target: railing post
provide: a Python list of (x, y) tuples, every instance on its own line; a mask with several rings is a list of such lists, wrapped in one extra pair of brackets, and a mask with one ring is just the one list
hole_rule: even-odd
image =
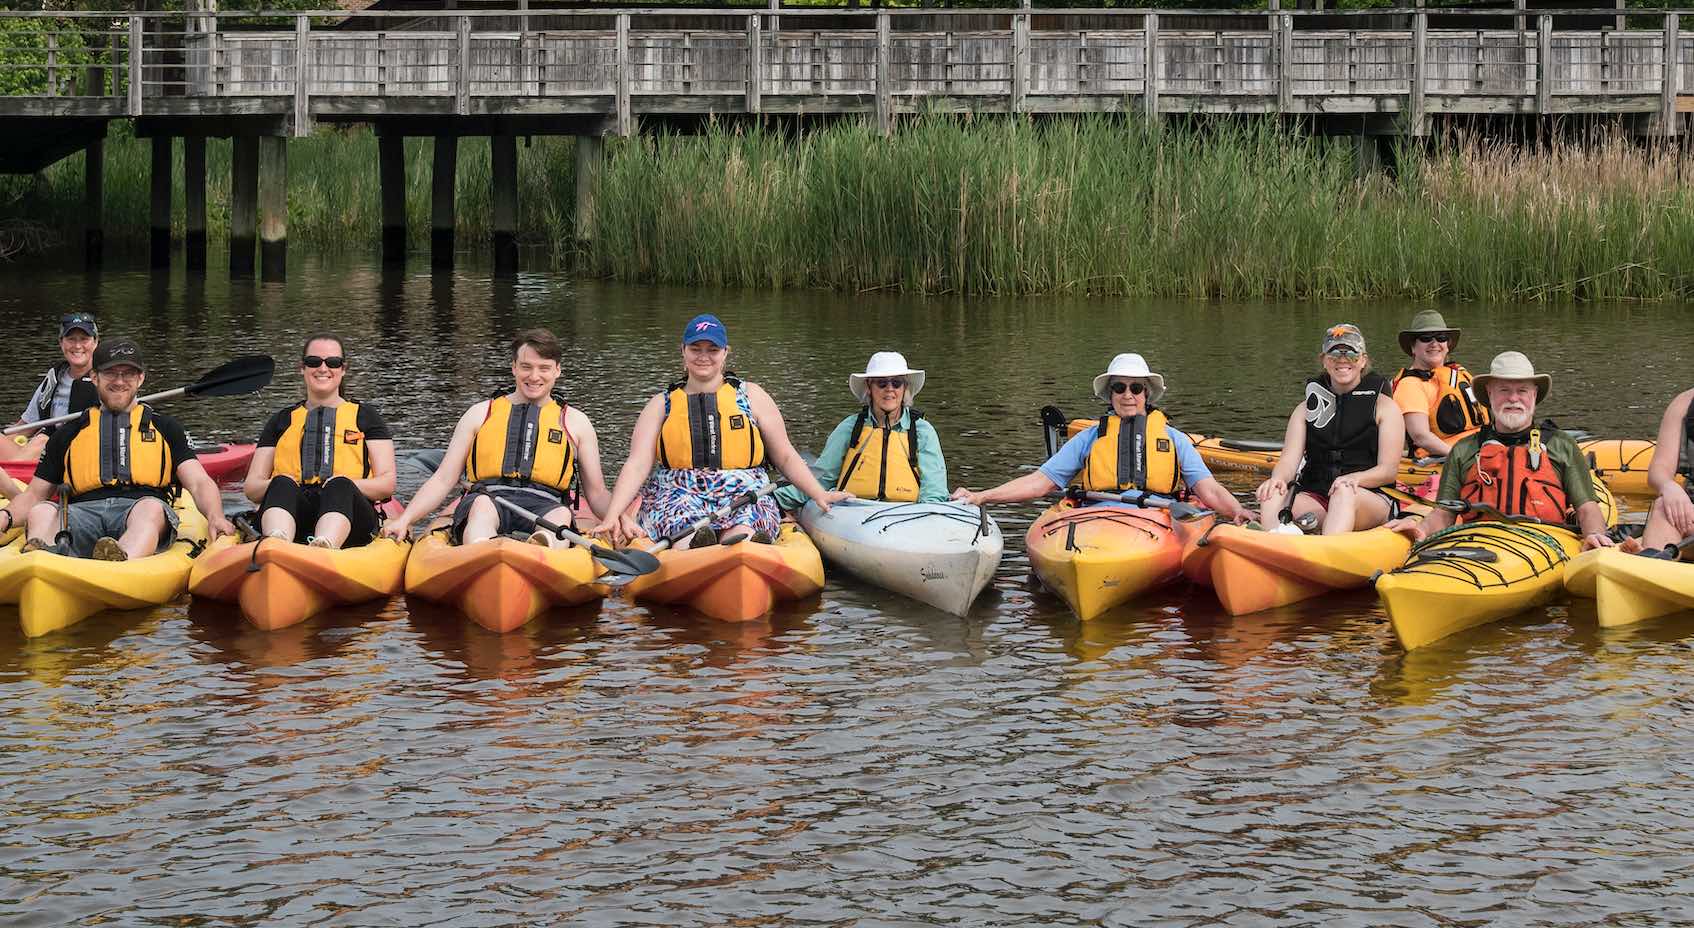
[(1158, 30), (1158, 13), (1151, 13), (1144, 14), (1144, 88), (1143, 101), (1145, 117), (1150, 121), (1156, 119), (1158, 112), (1159, 51)]
[(1410, 133), (1415, 136), (1422, 136), (1427, 133), (1426, 102), (1427, 46), (1428, 13), (1420, 11), (1414, 14), (1413, 25), (1413, 71), (1410, 92)]
[(627, 137), (633, 133), (633, 121), (630, 102), (631, 82), (629, 44), (629, 32), (630, 18), (628, 13), (619, 13), (616, 18), (616, 44), (615, 61), (616, 67), (615, 96), (616, 121), (618, 134)]
[(1537, 60), (1536, 83), (1536, 112), (1545, 116), (1551, 112), (1551, 99), (1552, 77), (1551, 46), (1552, 15), (1543, 14), (1537, 17)]
[(457, 45), (458, 49), (457, 64), (456, 102), (455, 111), (458, 115), (468, 115), (470, 111), (470, 45), (471, 37), (469, 16), (460, 15), (457, 20)]
[(1027, 13), (1013, 14), (1012, 25), (1012, 54), (1010, 108), (1013, 113), (1021, 112), (1024, 108), (1029, 79), (1029, 39), (1030, 19)]
[(1277, 28), (1278, 51), (1277, 56), (1278, 78), (1278, 108), (1281, 113), (1287, 114), (1293, 111), (1293, 88), (1292, 67), (1293, 45), (1293, 16), (1287, 13), (1280, 13), (1275, 16)]
[(891, 134), (892, 127), (891, 94), (891, 18), (887, 12), (878, 12), (876, 18), (875, 90), (878, 127), (884, 136)]
[(746, 20), (748, 51), (748, 71), (746, 93), (746, 108), (749, 113), (756, 114), (760, 112), (761, 105), (760, 94), (760, 84), (762, 73), (761, 24), (762, 16), (756, 14), (748, 16)]
[(57, 32), (50, 27), (46, 35), (47, 47), (47, 92), (50, 97), (58, 97), (58, 53)]
[(1664, 17), (1663, 36), (1664, 40), (1659, 135), (1667, 137), (1675, 136), (1677, 132), (1675, 107), (1679, 81), (1679, 16), (1675, 13), (1667, 13)]
[(143, 85), (142, 70), (143, 18), (138, 15), (131, 15), (129, 23), (129, 45), (127, 66), (129, 82), (128, 91), (128, 114), (133, 117), (142, 115), (142, 93)]
[(309, 107), (309, 90), (311, 71), (309, 62), (310, 28), (308, 16), (302, 14), (296, 17), (295, 40), (295, 55), (296, 59), (294, 97), (294, 137), (309, 137), (312, 128)]

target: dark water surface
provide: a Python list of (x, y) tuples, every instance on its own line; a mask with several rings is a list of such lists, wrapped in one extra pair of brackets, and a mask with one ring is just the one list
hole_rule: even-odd
[[(1232, 620), (1201, 592), (1178, 587), (1083, 626), (1029, 581), (1020, 538), (1037, 506), (1002, 511), (1009, 552), (994, 586), (963, 621), (835, 577), (821, 597), (741, 627), (612, 600), (493, 636), (442, 610), (394, 603), (334, 613), (281, 633), (256, 632), (228, 607), (199, 604), (99, 616), (60, 634), (25, 642), (10, 609), (0, 610), (0, 924), (651, 925), (1175, 924), (1180, 925), (1633, 925), (1686, 923), (1694, 892), (1694, 726), (1689, 725), (1692, 615), (1600, 634), (1589, 603), (1559, 604), (1404, 656), (1368, 592)], [(135, 335), (154, 359), (148, 387), (161, 389), (256, 348), (291, 360), (304, 332), (330, 327), (351, 338), (354, 392), (387, 412), (405, 448), (439, 446), (463, 407), (502, 384), (513, 329), (548, 324), (568, 341), (566, 389), (598, 424), (615, 473), (638, 407), (678, 369), (677, 331), (696, 310), (721, 311), (734, 340), (733, 367), (777, 397), (802, 447), (815, 447), (852, 405), (844, 380), (874, 349), (899, 348), (930, 377), (919, 402), (940, 431), (955, 485), (996, 483), (1040, 462), (1034, 410), (1047, 401), (1089, 414), (1088, 381), (1117, 350), (1140, 350), (1171, 382), (1166, 406), (1183, 428), (1248, 437), (1273, 437), (1298, 397), (1324, 324), (1357, 321), (1386, 366), (1410, 306), (1145, 304), (1071, 299), (928, 301), (889, 295), (715, 293), (617, 286), (538, 274), (499, 284), (472, 271), (444, 278), (297, 262), (285, 287), (5, 269), (0, 275), (0, 321), (12, 336), (0, 402), (18, 407), (53, 352), (53, 318), (70, 307), (96, 310), (106, 333)], [(1685, 307), (1447, 307), (1466, 330), (1458, 357), (1477, 367), (1502, 348), (1522, 348), (1555, 378), (1546, 413), (1604, 435), (1648, 436), (1671, 393), (1687, 386), (1694, 336)], [(252, 440), (265, 413), (299, 395), (290, 372), (261, 396), (170, 405), (201, 439)]]

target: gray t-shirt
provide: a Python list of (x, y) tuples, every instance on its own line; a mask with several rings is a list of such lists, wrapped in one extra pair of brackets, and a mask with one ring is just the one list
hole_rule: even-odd
[(51, 371), (44, 374), (41, 382), (31, 397), (19, 421), (25, 423), (33, 423), (41, 420), (65, 415), (69, 413), (69, 404), (75, 379), (67, 367), (59, 375), (57, 388), (54, 392), (51, 408), (48, 415), (42, 415), (39, 408), (48, 390), (52, 388)]

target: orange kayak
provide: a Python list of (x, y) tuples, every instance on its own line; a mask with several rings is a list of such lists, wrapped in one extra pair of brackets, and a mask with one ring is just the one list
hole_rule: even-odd
[(657, 554), (662, 566), (657, 571), (635, 578), (624, 589), (632, 601), (687, 606), (711, 618), (731, 623), (755, 620), (770, 612), (777, 601), (800, 599), (820, 592), (824, 582), (822, 559), (815, 545), (795, 524), (784, 524), (777, 540), (770, 545), (745, 541), (730, 545), (713, 545), (681, 551), (668, 549)]
[(1404, 563), (1412, 542), (1405, 536), (1382, 527), (1338, 535), (1298, 535), (1267, 532), (1230, 525), (1219, 525), (1191, 550), (1190, 557), (1204, 560), (1208, 580), (1223, 607), (1235, 616), (1291, 604), (1333, 591), (1366, 587), (1377, 573), (1394, 569)]
[(226, 536), (213, 543), (195, 562), (189, 581), (189, 592), (196, 596), (238, 604), (244, 616), (260, 630), (277, 630), (290, 627), (333, 607), (385, 599), (399, 593), (410, 546), (382, 537), (362, 547), (334, 550), (274, 539), (239, 544), (233, 536)]
[(1183, 544), (1172, 527), (1168, 512), (1158, 509), (1140, 509), (1109, 505), (1077, 507), (1065, 501), (1046, 510), (1026, 532), (1026, 548), (1034, 572), (1042, 584), (1065, 600), (1079, 619), (1088, 620), (1175, 579), (1181, 572)]
[(406, 594), (452, 606), (492, 632), (503, 633), (517, 629), (549, 608), (581, 604), (605, 597), (606, 588), (595, 581), (604, 570), (583, 547), (548, 548), (503, 537), (463, 545), (452, 545), (442, 532), (432, 532), (414, 544), (403, 575)]

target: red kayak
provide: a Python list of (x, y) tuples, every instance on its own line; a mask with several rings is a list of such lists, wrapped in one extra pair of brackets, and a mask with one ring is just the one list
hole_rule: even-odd
[[(246, 469), (256, 450), (256, 445), (252, 444), (221, 445), (214, 449), (197, 450), (197, 458), (212, 478), (220, 484), (230, 483), (245, 478)], [(6, 473), (26, 484), (34, 474), (35, 462), (27, 461), (7, 461), (2, 463)]]

